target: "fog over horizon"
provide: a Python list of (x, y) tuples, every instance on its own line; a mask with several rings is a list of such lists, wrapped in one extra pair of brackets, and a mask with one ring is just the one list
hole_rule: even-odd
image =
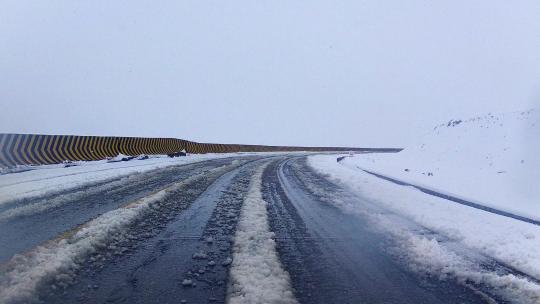
[(406, 147), (437, 125), (450, 119), (462, 119), (490, 113), (526, 110), (540, 105), (540, 1), (535, 1), (283, 1), (159, 1), (98, 1), (84, 2), (62, 1), (2, 1), (0, 13), (0, 133), (24, 133), (164, 137), (173, 137), (204, 142), (280, 145)]

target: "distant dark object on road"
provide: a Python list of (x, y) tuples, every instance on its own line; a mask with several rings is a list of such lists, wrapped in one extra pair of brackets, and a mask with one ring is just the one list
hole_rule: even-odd
[(168, 156), (172, 158), (177, 157), (186, 156), (187, 154), (185, 152), (181, 151), (180, 152), (172, 153), (173, 154), (168, 154)]
[(65, 168), (77, 166), (77, 164), (71, 161), (64, 161), (63, 163)]
[(108, 163), (121, 162), (129, 161), (136, 158), (135, 156), (129, 156), (121, 154), (119, 154), (119, 155), (113, 158), (109, 158), (107, 161)]
[(453, 127), (458, 125), (463, 122), (461, 121), (463, 120), (450, 120), (447, 125), (449, 127)]

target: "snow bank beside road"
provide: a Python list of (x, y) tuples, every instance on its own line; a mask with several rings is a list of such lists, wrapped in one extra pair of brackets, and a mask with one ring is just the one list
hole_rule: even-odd
[(537, 185), (540, 177), (540, 112), (536, 110), (495, 115), (490, 114), (466, 120), (452, 120), (436, 127), (416, 145), (406, 148), (401, 152), (394, 154), (363, 154), (342, 160), (342, 164), (356, 169), (361, 168), (417, 185), (455, 196), (490, 207), (523, 216), (535, 220), (540, 220), (540, 189)]
[(288, 273), (284, 270), (278, 258), (274, 236), (269, 227), (267, 211), (266, 207), (267, 203), (263, 200), (261, 190), (262, 175), (266, 164), (257, 169), (252, 177), (250, 186), (241, 211), (241, 215), (235, 236), (233, 252), (233, 260), (230, 272), (230, 282), (228, 290), (228, 303), (235, 304), (245, 303), (254, 304), (270, 304), (274, 303), (287, 304), (293, 304), (297, 302), (293, 294)]
[[(540, 285), (532, 280), (514, 273), (501, 273), (481, 266), (485, 259), (497, 261), (540, 281), (540, 256), (538, 252), (540, 245), (540, 227), (538, 226), (487, 212), (428, 195), (411, 187), (400, 186), (373, 176), (362, 171), (339, 164), (334, 156), (311, 156), (309, 160), (310, 165), (318, 171), (351, 190), (360, 198), (353, 204), (344, 205), (336, 203), (337, 206), (349, 212), (361, 214), (372, 218), (374, 224), (393, 236), (402, 244), (403, 255), (408, 257), (414, 268), (444, 277), (450, 276), (458, 279), (487, 285), (498, 290), (508, 298), (519, 303), (537, 303), (540, 299)], [(420, 228), (412, 227), (406, 224), (400, 225), (399, 218), (416, 223)], [(379, 208), (369, 208), (370, 203)]]

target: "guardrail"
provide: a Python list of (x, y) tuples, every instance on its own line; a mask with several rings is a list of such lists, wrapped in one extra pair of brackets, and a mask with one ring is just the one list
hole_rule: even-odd
[(263, 145), (218, 144), (208, 143), (199, 143), (181, 139), (169, 138), (116, 137), (94, 136), (52, 135), (20, 134), (0, 134), (0, 167), (13, 167), (19, 165), (36, 165), (61, 163), (65, 161), (80, 161), (99, 160), (123, 154), (128, 156), (166, 154), (170, 154), (182, 151), (195, 154), (212, 153), (255, 152), (276, 152), (299, 151), (321, 152), (342, 151), (367, 152), (397, 152), (402, 149), (383, 148), (320, 147), (267, 146)]

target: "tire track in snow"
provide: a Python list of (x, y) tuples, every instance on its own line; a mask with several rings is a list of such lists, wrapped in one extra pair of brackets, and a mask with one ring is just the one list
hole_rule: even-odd
[(12, 220), (19, 217), (32, 215), (40, 213), (50, 209), (56, 208), (69, 203), (75, 202), (85, 197), (98, 194), (116, 189), (129, 182), (133, 181), (133, 176), (126, 177), (123, 177), (119, 179), (112, 179), (105, 182), (94, 185), (90, 185), (81, 190), (75, 191), (72, 193), (58, 195), (52, 198), (47, 198), (23, 205), (8, 209), (4, 211), (0, 211), (0, 223)]
[(122, 249), (114, 247), (114, 242), (127, 237), (126, 232), (132, 224), (154, 210), (160, 208), (160, 202), (170, 195), (175, 194), (181, 194), (189, 188), (190, 184), (206, 179), (214, 179), (242, 163), (238, 161), (234, 161), (230, 164), (206, 171), (190, 177), (122, 207), (108, 212), (65, 234), (40, 246), (25, 254), (14, 256), (7, 264), (0, 266), (0, 303), (25, 303), (39, 301), (38, 296), (40, 289), (48, 284), (52, 286), (68, 285), (73, 279), (74, 273), (86, 260), (88, 256), (104, 248), (111, 250), (119, 249), (120, 255)]
[[(130, 248), (124, 254), (101, 259), (107, 252), (91, 255), (90, 260), (95, 259), (95, 262), (85, 263), (77, 273), (76, 282), (65, 289), (61, 288), (49, 294), (44, 294), (41, 300), (46, 303), (178, 303), (183, 300), (189, 303), (225, 303), (229, 265), (225, 262), (231, 259), (232, 243), (241, 207), (248, 189), (252, 173), (257, 164), (249, 162), (222, 175), (205, 188), (208, 181), (188, 185), (191, 190), (183, 191), (181, 196), (177, 195), (169, 196), (166, 200), (171, 201), (170, 207), (192, 202), (179, 212), (163, 210), (148, 215), (129, 228), (129, 233), (138, 239), (113, 244), (118, 247)], [(170, 221), (161, 220), (163, 216), (170, 217)], [(140, 237), (149, 233), (152, 235), (145, 237)]]
[(210, 164), (214, 161), (220, 161), (220, 159), (215, 160), (204, 161), (160, 168), (142, 172), (133, 172), (95, 181), (81, 182), (75, 182), (74, 185), (62, 185), (55, 189), (51, 190), (43, 190), (39, 189), (35, 190), (36, 194), (31, 196), (24, 194), (12, 200), (0, 201), (0, 220), (4, 220), (14, 216), (34, 214), (49, 209), (71, 202), (76, 201), (86, 196), (93, 195), (112, 190), (121, 190), (122, 186), (132, 188), (139, 186), (140, 187), (149, 182), (165, 178), (168, 176), (173, 175), (205, 163)]
[[(37, 200), (24, 200), (17, 204), (18, 208), (6, 210), (4, 214), (0, 205), (0, 243), (5, 245), (0, 247), (0, 263), (8, 262), (16, 253), (28, 251), (40, 244), (89, 221), (94, 218), (109, 211), (116, 209), (135, 200), (151, 194), (157, 190), (164, 188), (188, 177), (230, 163), (234, 159), (220, 159), (179, 166), (165, 168), (142, 174), (134, 174), (128, 177), (122, 178), (122, 182), (114, 182), (102, 184), (96, 186), (88, 185), (79, 189), (80, 192), (64, 192), (54, 196), (46, 196)], [(243, 161), (250, 158), (237, 158)]]
[[(486, 303), (474, 293), (461, 286), (450, 283), (424, 279), (405, 269), (387, 253), (383, 244), (384, 239), (382, 235), (372, 232), (368, 224), (355, 216), (344, 213), (330, 203), (333, 197), (345, 199), (347, 194), (326, 183), (316, 183), (308, 186), (300, 180), (299, 175), (312, 174), (310, 169), (300, 165), (305, 162), (305, 158), (290, 158), (267, 170), (264, 179), (265, 198), (269, 203), (271, 229), (275, 230), (280, 258), (290, 275), (297, 299), (303, 303)], [(314, 195), (312, 190), (325, 196)]]
[(270, 232), (267, 209), (267, 202), (262, 199), (262, 174), (268, 163), (258, 168), (252, 176), (248, 192), (243, 205), (235, 236), (233, 250), (233, 259), (230, 271), (227, 302), (233, 304), (247, 303), (251, 304), (264, 303), (297, 303), (291, 286), (289, 274), (283, 268), (279, 260), (274, 239), (274, 233)]

